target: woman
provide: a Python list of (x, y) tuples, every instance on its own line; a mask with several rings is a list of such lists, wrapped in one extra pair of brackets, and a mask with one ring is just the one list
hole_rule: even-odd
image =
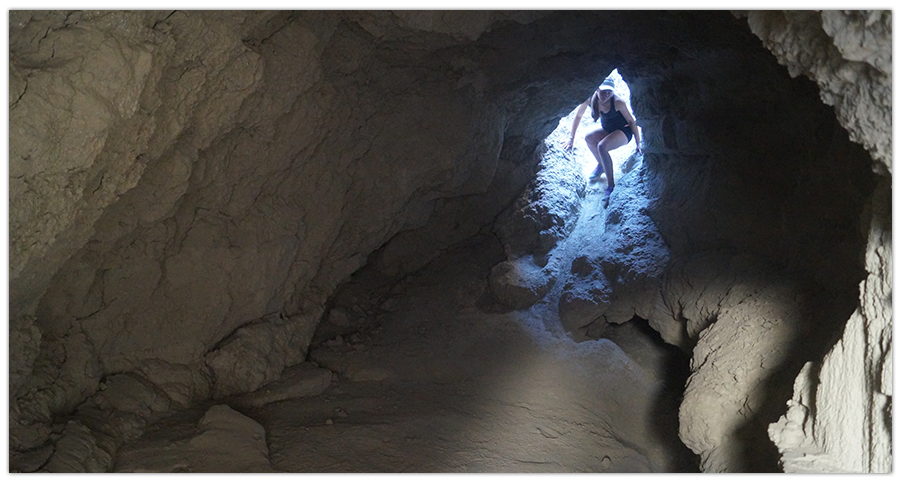
[(608, 184), (603, 200), (604, 208), (608, 206), (610, 196), (615, 186), (613, 164), (609, 152), (628, 143), (635, 137), (638, 153), (642, 154), (640, 131), (632, 115), (623, 101), (614, 95), (614, 81), (606, 78), (591, 97), (578, 107), (573, 123), (570, 139), (565, 146), (566, 151), (571, 151), (576, 131), (584, 112), (591, 105), (592, 115), (595, 122), (600, 117), (602, 128), (593, 131), (585, 136), (588, 147), (598, 162), (598, 166), (591, 177), (592, 181), (597, 180), (602, 172), (606, 173)]

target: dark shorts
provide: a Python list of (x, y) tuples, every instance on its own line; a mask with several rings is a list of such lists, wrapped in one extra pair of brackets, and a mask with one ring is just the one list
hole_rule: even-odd
[(630, 125), (625, 125), (623, 128), (613, 127), (608, 128), (604, 126), (603, 128), (607, 133), (611, 134), (617, 131), (622, 131), (626, 135), (627, 139), (626, 144), (631, 142), (633, 137), (633, 133)]

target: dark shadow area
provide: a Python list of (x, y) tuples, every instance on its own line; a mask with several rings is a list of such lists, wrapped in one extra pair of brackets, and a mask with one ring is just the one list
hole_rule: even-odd
[(656, 370), (663, 384), (654, 400), (652, 423), (659, 441), (666, 444), (677, 458), (677, 463), (684, 466), (679, 472), (699, 472), (699, 457), (687, 448), (678, 437), (678, 414), (687, 380), (690, 375), (690, 356), (677, 347), (667, 343), (662, 339), (658, 332), (651, 328), (647, 320), (636, 316), (623, 324), (613, 324), (606, 328), (602, 337), (615, 343), (640, 365)]
[(804, 308), (803, 323), (804, 329), (789, 345), (788, 358), (770, 373), (768, 378), (760, 384), (754, 392), (759, 394), (763, 406), (753, 412), (751, 420), (735, 432), (742, 447), (745, 471), (750, 473), (783, 472), (779, 451), (768, 435), (768, 427), (779, 420), (787, 412), (787, 402), (792, 398), (794, 381), (807, 361), (815, 364), (811, 375), (817, 380), (822, 361), (841, 339), (846, 324), (855, 310), (858, 302), (857, 297), (848, 292), (842, 295), (828, 292), (818, 287), (808, 287), (803, 292), (807, 299), (801, 304)]

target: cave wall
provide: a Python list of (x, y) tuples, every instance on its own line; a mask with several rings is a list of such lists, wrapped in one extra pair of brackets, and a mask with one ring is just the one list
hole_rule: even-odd
[[(606, 327), (638, 316), (648, 319), (666, 340), (692, 352), (692, 373), (681, 409), (681, 437), (701, 458), (704, 471), (885, 471), (890, 453), (890, 365), (891, 361), (889, 212), (886, 198), (890, 165), (878, 148), (891, 145), (885, 129), (889, 124), (890, 77), (884, 69), (884, 34), (889, 16), (882, 13), (846, 13), (842, 20), (831, 12), (819, 14), (772, 13), (771, 27), (763, 14), (748, 14), (755, 33), (773, 31), (763, 44), (742, 26), (741, 13), (729, 21), (712, 13), (653, 20), (665, 26), (668, 41), (644, 52), (665, 51), (665, 56), (624, 57), (617, 65), (630, 86), (635, 115), (645, 130), (645, 154), (635, 172), (620, 179), (596, 240), (587, 243), (572, 260), (538, 268), (533, 263), (548, 260), (537, 250), (528, 259), (512, 254), (492, 272), (491, 285), (497, 298), (514, 307), (528, 306), (540, 297), (560, 266), (565, 287), (559, 302), (560, 321), (575, 339), (596, 339)], [(522, 209), (553, 205), (535, 183), (523, 197)], [(855, 396), (851, 424), (839, 406), (849, 386), (835, 377), (848, 376)], [(535, 219), (520, 210), (498, 226), (500, 230)], [(777, 53), (786, 50), (793, 53), (780, 67), (766, 47)], [(803, 20), (778, 31), (781, 16)], [(833, 380), (820, 386), (818, 403), (814, 395), (815, 381), (824, 377)], [(804, 69), (795, 58), (817, 62)], [(796, 76), (806, 69), (813, 81)], [(552, 220), (552, 209), (538, 215)], [(878, 129), (858, 129), (874, 122)], [(788, 400), (792, 408), (781, 418)], [(860, 132), (873, 139), (863, 143)]]
[(433, 52), (471, 40), (497, 19), (517, 16), (503, 13), (416, 14), (316, 12), (12, 12), (10, 19), (11, 139), (10, 143), (11, 323), (11, 360), (11, 444), (23, 450), (45, 442), (51, 416), (69, 412), (95, 392), (103, 376), (137, 371), (176, 403), (248, 390), (278, 376), (283, 367), (303, 359), (313, 329), (331, 292), (395, 233), (427, 222), (436, 200), (484, 192), (491, 185), (503, 144), (505, 111), (497, 108), (474, 74)]
[(834, 106), (837, 118), (853, 139), (863, 145), (872, 157), (876, 186), (861, 217), (866, 242), (864, 264), (867, 275), (860, 283), (856, 308), (847, 321), (840, 339), (823, 358), (808, 362), (797, 376), (787, 412), (769, 427), (769, 435), (778, 448), (786, 472), (892, 472), (892, 218), (891, 214), (892, 158), (892, 11), (825, 11), (820, 12), (744, 12), (751, 29), (790, 71), (792, 76), (805, 76), (817, 83), (823, 103)]
[[(252, 389), (304, 355), (303, 343), (336, 285), (365, 263), (372, 251), (385, 246), (376, 259), (387, 272), (410, 271), (448, 244), (472, 234), (510, 202), (533, 174), (533, 151), (561, 111), (558, 99), (572, 99), (612, 66), (612, 59), (592, 67), (583, 51), (574, 57), (557, 55), (577, 45), (592, 23), (584, 18), (553, 42), (545, 37), (549, 26), (527, 24), (546, 13), (234, 12), (13, 12), (10, 18), (10, 232), (11, 346), (11, 385), (14, 429), (47, 423), (54, 414), (67, 413), (93, 393), (104, 375), (136, 371), (180, 400)], [(301, 344), (299, 352), (260, 353), (252, 350), (259, 340)], [(44, 441), (47, 431), (14, 432), (14, 442), (23, 447)], [(466, 46), (493, 24), (508, 30)], [(459, 225), (458, 210), (482, 217)], [(427, 234), (396, 233), (421, 226), (430, 220)], [(574, 76), (561, 82), (554, 76), (562, 70)]]
[[(865, 279), (850, 356), (832, 356), (825, 366), (806, 366), (803, 376), (859, 373), (861, 419), (877, 446), (841, 468), (884, 463), (885, 441), (879, 414), (890, 406), (890, 205), (890, 135), (884, 133), (885, 79), (861, 91), (862, 100), (837, 98), (845, 82), (884, 72), (883, 43), (844, 35), (839, 16), (822, 14), (825, 38), (811, 19), (791, 23), (771, 14), (748, 13), (749, 25), (772, 52), (800, 52), (783, 32), (812, 31), (820, 41), (840, 37), (840, 54), (787, 60), (787, 74), (747, 31), (745, 21), (723, 12), (478, 12), (10, 12), (10, 343), (11, 449), (30, 450), (62, 435), (77, 443), (103, 424), (92, 411), (122, 408), (117, 393), (144, 393), (155, 406), (122, 415), (134, 430), (167, 407), (254, 389), (305, 357), (305, 348), (334, 288), (370, 259), (382, 274), (397, 276), (419, 268), (443, 248), (477, 233), (513, 201), (534, 173), (540, 140), (616, 66), (632, 88), (632, 102), (648, 146), (641, 178), (651, 194), (648, 210), (680, 268), (695, 268), (705, 255), (728, 249), (713, 267), (737, 273), (734, 254), (752, 255), (775, 267), (767, 281), (782, 281), (786, 275), (823, 288), (841, 312), (852, 312), (858, 280)], [(694, 434), (689, 425), (682, 439), (710, 456), (705, 470), (740, 470), (744, 450), (717, 456), (723, 444), (703, 442), (743, 426), (697, 414), (685, 423), (717, 425)], [(652, 305), (669, 313), (665, 325), (686, 326), (699, 354), (715, 355), (708, 343), (735, 341), (708, 331), (708, 314), (687, 320), (676, 304), (690, 301), (674, 291)], [(784, 457), (816, 447), (840, 458), (844, 441), (817, 442), (805, 428), (801, 439), (774, 439)], [(57, 470), (105, 466), (115, 447), (94, 436), (91, 456), (55, 460)], [(871, 198), (871, 182), (858, 169), (868, 161), (842, 130), (867, 147), (883, 176)], [(817, 79), (824, 100), (838, 105), (839, 128), (809, 82), (789, 76), (803, 72)], [(811, 410), (809, 379), (799, 380), (792, 410)], [(850, 14), (845, 20), (884, 38), (885, 19), (870, 23)], [(79, 408), (81, 416), (63, 430), (49, 425), (53, 416)], [(820, 406), (821, 426), (853, 434)], [(839, 388), (822, 379), (822, 400), (835, 400)], [(766, 419), (784, 402), (757, 394), (768, 405)], [(873, 221), (869, 232), (854, 226), (864, 212)], [(725, 416), (739, 415), (746, 404), (736, 400)], [(714, 294), (691, 301), (700, 310)], [(765, 427), (757, 416), (753, 440)], [(852, 77), (840, 62), (852, 60)], [(766, 130), (776, 118), (780, 130)]]
[[(858, 301), (858, 283), (865, 278), (866, 235), (862, 225), (876, 182), (869, 153), (850, 139), (829, 106), (823, 105), (816, 85), (782, 67), (740, 20), (710, 12), (653, 19), (668, 38), (636, 57), (625, 56), (617, 65), (630, 87), (635, 114), (645, 133), (645, 153), (634, 172), (621, 177), (595, 241), (589, 241), (572, 260), (561, 265), (565, 287), (559, 301), (559, 319), (576, 340), (598, 338), (606, 327), (638, 316), (646, 319), (669, 342), (692, 352), (692, 376), (686, 391), (680, 418), (682, 440), (700, 456), (704, 471), (769, 471), (781, 468), (779, 455), (766, 430), (783, 412), (794, 379), (807, 360), (821, 359), (838, 337)], [(542, 274), (510, 259), (502, 265), (520, 267), (518, 289), (540, 288)], [(529, 198), (541, 198), (534, 189)], [(501, 277), (510, 281), (508, 269)]]
[(681, 439), (701, 456), (703, 471), (763, 471), (781, 468), (779, 454), (768, 441), (767, 426), (778, 419), (791, 393), (791, 384), (806, 360), (819, 360), (834, 343), (857, 303), (859, 282), (865, 278), (863, 259), (866, 238), (860, 223), (875, 185), (871, 159), (862, 147), (851, 141), (829, 107), (821, 103), (816, 85), (804, 77), (792, 78), (749, 33), (705, 43), (701, 53), (679, 52), (662, 78), (639, 76), (653, 88), (632, 87), (633, 98), (654, 100), (634, 108), (654, 129), (648, 137), (646, 190), (658, 196), (648, 208), (672, 254), (672, 264), (664, 279), (662, 297), (673, 320), (683, 321), (692, 349), (692, 377), (686, 389), (680, 417)]

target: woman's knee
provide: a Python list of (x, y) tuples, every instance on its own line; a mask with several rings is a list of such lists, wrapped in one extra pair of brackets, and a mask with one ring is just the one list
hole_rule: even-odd
[(628, 142), (624, 133), (616, 132), (615, 134), (598, 141), (597, 146), (599, 151), (606, 153), (619, 147)]
[(607, 137), (608, 133), (604, 130), (601, 129), (592, 131), (586, 134), (584, 138), (587, 143), (592, 146), (596, 147), (598, 143)]
[(596, 143), (597, 148), (599, 152), (606, 154), (608, 154), (610, 149), (609, 148), (605, 140), (601, 140)]

